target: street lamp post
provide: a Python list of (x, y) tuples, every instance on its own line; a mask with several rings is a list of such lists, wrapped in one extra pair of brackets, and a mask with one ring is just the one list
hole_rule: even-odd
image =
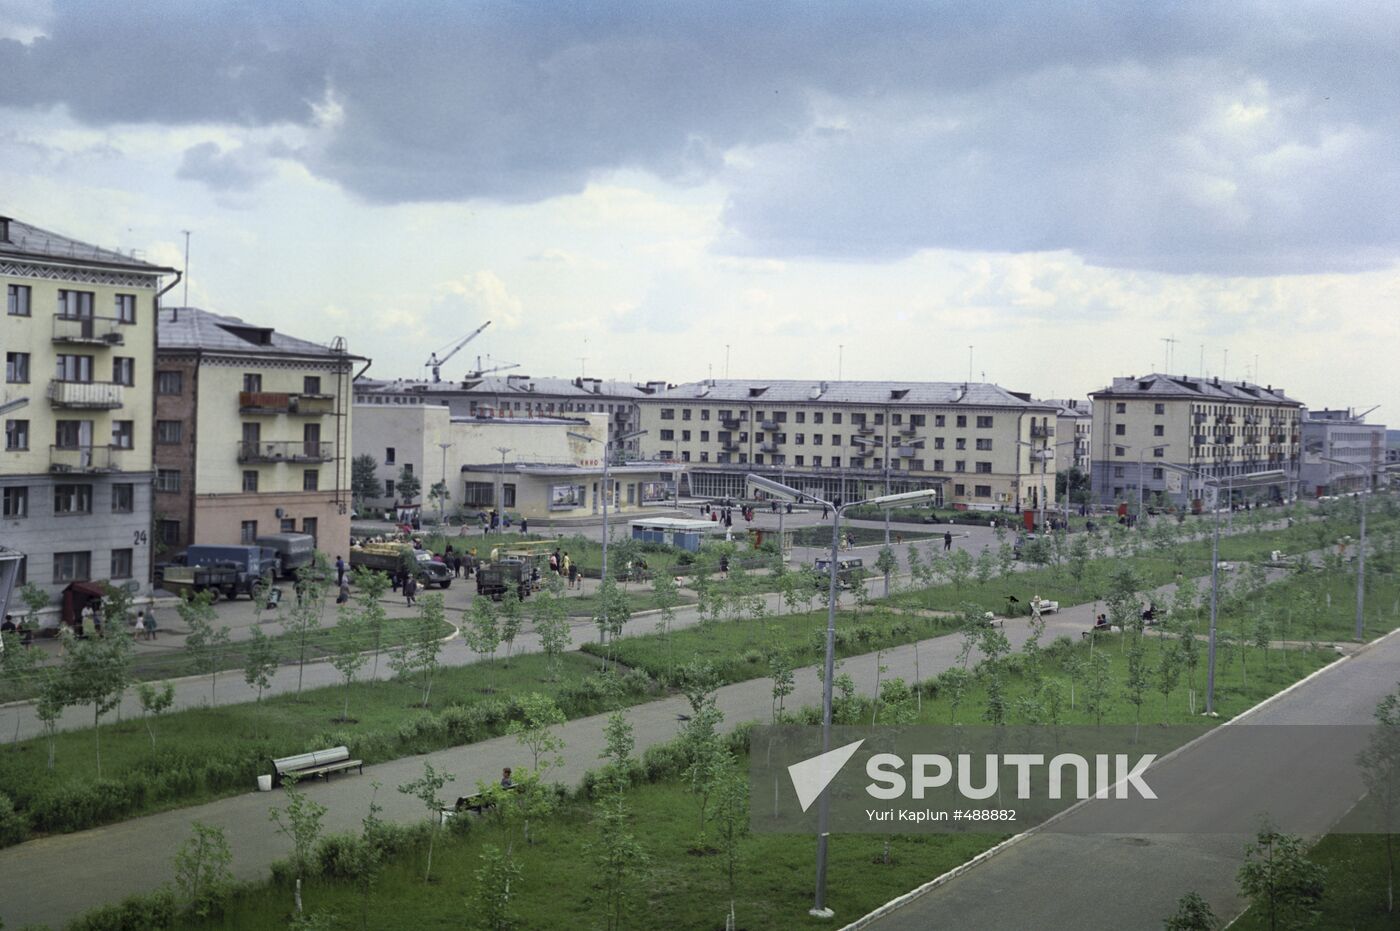
[[(1034, 476), (1034, 463), (1038, 458), (1042, 464), (1040, 490), (1038, 498), (1038, 513), (1037, 526), (1043, 528), (1045, 521), (1045, 500), (1046, 488), (1045, 477), (1047, 460), (1053, 457), (1053, 453), (1048, 449), (1044, 443), (1038, 446), (1032, 442), (1017, 439), (1016, 444), (1030, 449), (1031, 475)], [(1018, 471), (1019, 469), (1019, 456), (1018, 458)]]
[(603, 520), (601, 554), (601, 581), (607, 581), (609, 529), (609, 512), (608, 507), (611, 494), (609, 486), (609, 472), (610, 448), (613, 444), (623, 442), (647, 434), (647, 430), (639, 430), (600, 441), (595, 436), (568, 431), (567, 435), (572, 438), (591, 443), (601, 442), (603, 446), (603, 458), (602, 491), (603, 499), (602, 514)]
[(1354, 470), (1365, 476), (1365, 483), (1358, 495), (1359, 501), (1359, 537), (1357, 569), (1355, 623), (1354, 637), (1359, 642), (1364, 641), (1364, 581), (1366, 546), (1367, 497), (1372, 488), (1371, 470), (1356, 463), (1320, 455), (1319, 459)]
[[(889, 497), (890, 491), (889, 448), (885, 446), (883, 460), (884, 496)], [(890, 546), (891, 529), (890, 522), (890, 511), (887, 507), (884, 511), (884, 546), (887, 550)], [(864, 448), (877, 448), (873, 440), (860, 437), (852, 437), (853, 442)], [(887, 569), (884, 573), (884, 587), (885, 595), (889, 596), (890, 580), (890, 574)]]
[[(835, 623), (841, 514), (848, 509), (859, 505), (892, 506), (919, 503), (937, 497), (938, 489), (883, 496), (860, 501), (844, 502), (840, 507), (781, 483), (750, 473), (746, 478), (746, 487), (761, 489), (786, 501), (808, 499), (831, 508), (833, 513), (828, 590), (828, 613), (825, 646), (823, 688), (822, 751), (830, 751), (833, 703)], [(820, 796), (816, 861), (816, 884), (813, 907), (809, 911), (810, 916), (830, 919), (835, 914), (825, 903), (829, 832), (829, 792), (823, 791)]]
[[(508, 453), (512, 451), (511, 448), (501, 447), (496, 447), (496, 451), (501, 454), (501, 465), (498, 475), (496, 493), (495, 497), (498, 509), (499, 520), (504, 522), (505, 510), (503, 495), (505, 468), (505, 458)], [(498, 529), (493, 527), (492, 530)]]
[(1148, 448), (1154, 451), (1167, 449), (1172, 445), (1168, 443), (1143, 447), (1139, 449), (1137, 478), (1138, 486), (1138, 497), (1137, 518), (1141, 523), (1143, 512), (1143, 494), (1145, 486), (1143, 457)]

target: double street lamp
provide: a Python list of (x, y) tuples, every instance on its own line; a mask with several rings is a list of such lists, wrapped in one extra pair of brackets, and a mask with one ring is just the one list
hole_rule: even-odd
[(603, 518), (601, 564), (601, 580), (606, 581), (608, 577), (607, 568), (609, 533), (609, 512), (608, 508), (611, 491), (609, 484), (610, 449), (616, 444), (645, 435), (649, 431), (639, 430), (603, 440), (591, 435), (567, 431), (568, 437), (589, 443), (603, 443), (603, 460), (602, 489), (603, 497), (602, 514)]
[[(940, 495), (937, 488), (905, 493), (881, 496), (863, 500), (843, 503), (840, 507), (787, 485), (755, 474), (747, 474), (746, 486), (749, 490), (758, 489), (783, 501), (809, 501), (831, 508), (833, 512), (828, 591), (828, 613), (825, 646), (822, 717), (822, 752), (830, 751), (833, 704), (834, 652), (841, 514), (848, 509), (863, 505), (889, 508), (922, 503)], [(829, 792), (824, 790), (820, 798), (816, 862), (816, 885), (813, 907), (808, 911), (813, 917), (830, 918), (834, 914), (825, 902), (829, 831)]]

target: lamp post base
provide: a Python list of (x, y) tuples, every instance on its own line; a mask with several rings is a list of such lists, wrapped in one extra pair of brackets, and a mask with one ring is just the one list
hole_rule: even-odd
[(824, 907), (822, 908), (815, 908), (809, 909), (808, 916), (821, 919), (829, 919), (834, 918), (834, 911), (830, 908)]

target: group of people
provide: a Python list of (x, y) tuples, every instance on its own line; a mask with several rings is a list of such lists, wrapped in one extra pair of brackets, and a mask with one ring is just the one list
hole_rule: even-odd
[(555, 550), (548, 556), (548, 564), (550, 571), (565, 578), (567, 589), (573, 589), (582, 585), (579, 568), (566, 551)]
[(16, 619), (13, 615), (6, 614), (0, 626), (0, 633), (12, 634), (20, 638), (21, 644), (28, 645), (32, 640), (32, 632), (24, 622), (23, 618)]
[[(718, 523), (727, 529), (733, 527), (732, 508), (728, 506), (723, 506), (716, 508), (707, 503), (701, 506), (701, 514), (709, 516), (710, 520)], [(746, 520), (751, 521), (753, 513), (751, 508), (746, 506), (741, 509), (741, 514)]]

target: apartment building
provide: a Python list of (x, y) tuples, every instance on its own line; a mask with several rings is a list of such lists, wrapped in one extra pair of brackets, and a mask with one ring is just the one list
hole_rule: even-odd
[(684, 462), (689, 494), (707, 497), (742, 496), (745, 473), (753, 472), (776, 478), (826, 500), (854, 500), (890, 492), (941, 489), (943, 504), (983, 509), (1030, 509), (1054, 498), (1056, 407), (992, 384), (929, 382), (710, 380), (659, 389), (640, 400), (641, 447), (649, 458)]
[(1092, 446), (1092, 487), (1096, 502), (1114, 504), (1137, 498), (1140, 485), (1145, 501), (1159, 500), (1180, 506), (1201, 498), (1200, 483), (1189, 474), (1195, 472), (1214, 480), (1256, 472), (1282, 470), (1288, 480), (1272, 492), (1287, 497), (1297, 480), (1300, 458), (1302, 405), (1276, 386), (1222, 380), (1153, 374), (1115, 378), (1110, 386), (1090, 395), (1093, 405)]
[(180, 307), (160, 311), (155, 386), (155, 531), (164, 552), (172, 554), (191, 544), (248, 543), (261, 534), (291, 531), (311, 533), (323, 548), (348, 545), (350, 525), (351, 385), (356, 371), (367, 367), (368, 359), (349, 353), (340, 337), (324, 346), (265, 327), (196, 308)]
[[(1353, 409), (1306, 410), (1301, 425), (1303, 455), (1301, 467), (1301, 493), (1318, 496), (1345, 493), (1366, 488), (1383, 473), (1386, 460), (1386, 425), (1365, 423), (1365, 414), (1356, 414)], [(1344, 465), (1326, 460), (1339, 460), (1350, 465)]]
[[(491, 416), (504, 418), (567, 417), (592, 413), (608, 414), (610, 440), (637, 430), (640, 399), (666, 387), (666, 382), (633, 383), (622, 381), (580, 377), (572, 379), (523, 375), (488, 375), (441, 383), (418, 380), (357, 380), (355, 384), (356, 404), (412, 404), (416, 400), (431, 403), (446, 403), (453, 417), (468, 418)], [(636, 458), (641, 454), (636, 439), (620, 443), (619, 452), (625, 458)]]
[(1056, 459), (1062, 467), (1073, 466), (1086, 476), (1090, 474), (1092, 459), (1092, 405), (1088, 400), (1074, 399), (1048, 399), (1043, 402), (1057, 407), (1056, 424), (1057, 428)]
[[(5, 286), (8, 307), (0, 323), (0, 350), (5, 356), (5, 379), (0, 397), (6, 439), (0, 462), (0, 542), (23, 555), (18, 571), (19, 582), (31, 581), (55, 595), (70, 582), (89, 580), (146, 583), (151, 565), (152, 409), (156, 319), (160, 295), (178, 280), (177, 272), (117, 251), (101, 248), (6, 217), (0, 217), (0, 276)], [(162, 290), (162, 276), (176, 276)]]

